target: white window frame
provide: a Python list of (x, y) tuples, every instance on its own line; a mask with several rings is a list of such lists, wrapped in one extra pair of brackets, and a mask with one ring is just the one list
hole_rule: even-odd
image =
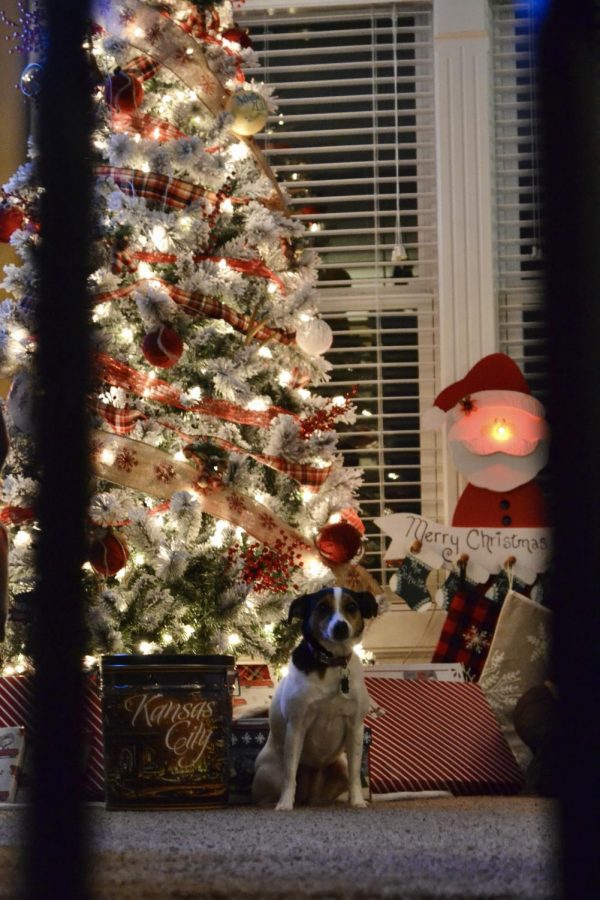
[[(494, 199), (494, 148), (490, 0), (432, 0), (433, 15), (434, 47), (434, 126), (436, 145), (438, 270), (437, 275), (439, 360), (436, 365), (433, 395), (462, 376), (481, 358), (500, 349), (499, 296), (494, 247), (495, 208)], [(394, 609), (384, 619), (372, 625), (368, 642), (381, 659), (427, 659), (436, 640), (446, 613), (437, 612), (406, 616)], [(449, 522), (462, 486), (448, 456), (446, 441), (442, 439), (438, 452), (441, 459), (443, 490), (443, 520)], [(289, 0), (247, 0), (246, 6), (258, 9), (280, 9), (289, 7)], [(353, 6), (364, 6), (354, 0), (327, 0), (327, 6), (348, 8), (350, 15)], [(295, 0), (296, 8), (324, 7), (313, 0)]]

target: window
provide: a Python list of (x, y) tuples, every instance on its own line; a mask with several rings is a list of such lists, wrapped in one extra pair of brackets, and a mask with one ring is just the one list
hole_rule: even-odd
[(372, 519), (387, 512), (418, 512), (435, 518), (440, 512), (438, 499), (441, 465), (436, 457), (436, 438), (419, 432), (419, 413), (433, 402), (436, 353), (436, 244), (431, 11), (423, 5), (388, 4), (345, 8), (262, 11), (241, 10), (237, 20), (249, 28), (252, 41), (263, 67), (255, 74), (274, 86), (280, 109), (257, 140), (289, 193), (291, 211), (307, 223), (313, 244), (320, 254), (319, 295), (320, 310), (334, 331), (334, 343), (328, 357), (333, 366), (331, 383), (323, 390), (340, 395), (356, 386), (357, 422), (341, 431), (340, 446), (348, 464), (363, 467), (365, 475), (360, 500), (369, 541), (365, 564), (382, 583), (386, 578), (382, 563), (385, 541)]
[(543, 396), (545, 389), (545, 333), (541, 278), (543, 270), (541, 251), (541, 181), (537, 103), (538, 90), (536, 66), (536, 23), (533, 0), (494, 0), (492, 5), (497, 196), (497, 255), (500, 327), (500, 349), (509, 354), (522, 368), (534, 393)]

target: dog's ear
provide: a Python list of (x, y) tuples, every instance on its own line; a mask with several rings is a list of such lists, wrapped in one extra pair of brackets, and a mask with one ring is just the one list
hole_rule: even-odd
[(378, 605), (374, 595), (369, 592), (356, 592), (355, 597), (363, 618), (372, 618), (376, 616), (378, 611)]
[(288, 611), (288, 625), (296, 618), (303, 619), (307, 616), (310, 607), (310, 603), (313, 595), (303, 595), (294, 599), (291, 604)]

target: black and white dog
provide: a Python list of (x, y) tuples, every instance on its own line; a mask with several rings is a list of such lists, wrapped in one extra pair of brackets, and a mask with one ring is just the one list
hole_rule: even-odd
[(366, 807), (360, 783), (360, 768), (363, 740), (363, 720), (369, 708), (369, 698), (365, 687), (362, 664), (353, 650), (364, 630), (364, 620), (377, 614), (377, 603), (373, 594), (334, 587), (296, 598), (291, 604), (288, 619), (302, 618), (303, 639), (293, 652), (288, 674), (280, 682), (272, 699), (269, 716), (270, 732), (268, 740), (256, 759), (252, 791), (254, 802), (261, 804), (275, 803), (278, 810), (291, 810), (295, 802), (316, 805), (332, 801), (344, 791), (349, 790), (349, 802), (354, 807)]

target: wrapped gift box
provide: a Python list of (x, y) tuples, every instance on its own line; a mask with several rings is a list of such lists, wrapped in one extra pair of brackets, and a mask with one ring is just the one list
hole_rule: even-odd
[[(231, 741), (231, 769), (229, 802), (237, 804), (251, 803), (251, 787), (254, 774), (254, 765), (256, 757), (266, 742), (269, 734), (269, 723), (266, 717), (258, 717), (234, 721), (232, 728)], [(363, 752), (361, 766), (361, 781), (363, 788), (363, 794), (366, 799), (370, 797), (369, 782), (369, 750), (371, 743), (371, 728), (365, 727), (363, 742)]]
[(275, 688), (275, 683), (267, 663), (245, 663), (236, 665), (236, 673), (239, 690), (238, 694), (233, 699), (233, 715), (234, 719), (242, 718), (247, 719), (261, 716), (268, 712)]
[(479, 685), (471, 683), (384, 677), (372, 677), (366, 675), (367, 690), (380, 715), (368, 717), (367, 721), (372, 731), (372, 745), (370, 755), (370, 784), (373, 794), (443, 790), (459, 795), (476, 794), (514, 794), (523, 788), (522, 774)]
[[(85, 688), (84, 724), (86, 759), (86, 769), (84, 787), (86, 800), (102, 800), (104, 793), (102, 720), (100, 699), (97, 676), (91, 673), (86, 679)], [(31, 738), (35, 737), (33, 731), (33, 679), (31, 675), (0, 676), (0, 727), (24, 727)], [(27, 760), (25, 764), (24, 787), (27, 779)]]

